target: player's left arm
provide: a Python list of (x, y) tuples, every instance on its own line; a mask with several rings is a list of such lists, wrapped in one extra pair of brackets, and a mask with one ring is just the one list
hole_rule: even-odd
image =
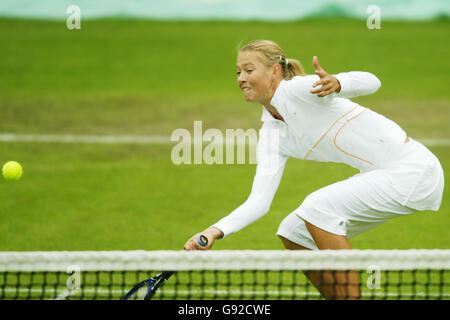
[(316, 56), (313, 58), (313, 62), (315, 69), (315, 73), (321, 78), (311, 86), (314, 88), (309, 93), (315, 94), (319, 97), (323, 97), (335, 93), (335, 97), (350, 98), (371, 94), (375, 92), (380, 88), (381, 84), (380, 80), (374, 75), (368, 72), (356, 71), (341, 73), (334, 75), (332, 75), (325, 71), (320, 65)]
[(313, 57), (313, 62), (315, 69), (315, 74), (319, 76), (319, 80), (312, 84), (312, 88), (310, 92), (312, 94), (317, 94), (318, 97), (324, 97), (331, 94), (336, 92), (340, 92), (341, 88), (341, 85), (338, 79), (333, 75), (331, 75), (323, 69), (320, 65), (316, 56)]

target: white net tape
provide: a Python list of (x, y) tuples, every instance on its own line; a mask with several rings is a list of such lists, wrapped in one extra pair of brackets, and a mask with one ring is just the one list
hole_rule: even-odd
[(84, 271), (109, 271), (120, 270), (124, 271), (143, 270), (295, 270), (343, 270), (364, 269), (375, 267), (380, 270), (446, 269), (450, 269), (450, 250), (331, 250), (309, 251), (274, 251), (250, 250), (228, 251), (224, 250), (210, 251), (141, 251), (106, 251), (40, 252), (0, 252), (0, 272), (11, 271), (65, 271), (70, 267), (76, 267)]

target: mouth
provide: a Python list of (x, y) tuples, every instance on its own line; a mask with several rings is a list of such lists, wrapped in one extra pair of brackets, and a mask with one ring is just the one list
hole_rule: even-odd
[(249, 87), (242, 87), (241, 89), (244, 93), (249, 91), (252, 89)]

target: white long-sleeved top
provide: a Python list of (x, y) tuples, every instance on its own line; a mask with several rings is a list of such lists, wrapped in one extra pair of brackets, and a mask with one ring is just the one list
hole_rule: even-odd
[(276, 119), (263, 107), (262, 121), (257, 148), (257, 167), (250, 195), (245, 202), (228, 215), (213, 225), (224, 233), (224, 237), (236, 232), (257, 220), (268, 212), (282, 176), (288, 157), (325, 162), (344, 163), (358, 169), (362, 172), (382, 168), (405, 141), (406, 134), (396, 123), (373, 111), (353, 102), (348, 98), (371, 94), (378, 90), (382, 83), (371, 73), (354, 71), (335, 75), (341, 85), (341, 92), (322, 97), (310, 93), (313, 84), (320, 79), (317, 75), (297, 76), (289, 80), (282, 80), (274, 93), (271, 103), (283, 118), (284, 122)]

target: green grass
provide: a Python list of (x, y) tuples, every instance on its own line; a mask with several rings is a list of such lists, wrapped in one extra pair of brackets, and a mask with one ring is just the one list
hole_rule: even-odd
[(287, 23), (203, 22), (167, 22), (115, 20), (86, 21), (80, 30), (67, 30), (64, 23), (54, 22), (0, 19), (0, 77), (2, 121), (0, 127), (1, 132), (51, 133), (170, 133), (175, 128), (192, 126), (193, 120), (202, 119), (206, 126), (218, 128), (241, 127), (259, 127), (260, 106), (245, 103), (236, 84), (235, 72), (236, 48), (239, 43), (259, 38), (268, 38), (277, 41), (285, 50), (288, 58), (297, 58), (302, 62), (307, 73), (313, 73), (312, 56), (317, 54), (323, 67), (331, 73), (355, 70), (365, 70), (375, 73), (382, 81), (382, 88), (374, 95), (354, 99), (407, 126), (410, 136), (450, 136), (448, 121), (448, 103), (450, 95), (447, 85), (450, 68), (447, 57), (450, 53), (447, 41), (450, 35), (449, 21), (399, 23), (386, 21), (381, 30), (368, 30), (363, 21), (343, 20), (311, 20)]
[[(2, 152), (14, 159), (20, 159), (25, 171), (21, 180), (14, 182), (0, 181), (0, 200), (2, 211), (0, 218), (0, 250), (81, 250), (180, 249), (191, 235), (214, 223), (241, 204), (249, 194), (254, 173), (255, 165), (173, 165), (170, 160), (171, 146), (113, 146), (19, 143), (2, 145)], [(284, 217), (298, 207), (307, 195), (317, 189), (357, 173), (354, 169), (341, 165), (291, 159), (288, 163), (280, 186), (269, 213), (243, 231), (217, 243), (216, 249), (281, 249), (281, 243), (275, 235), (278, 226)], [(445, 200), (439, 213), (425, 212), (391, 221), (351, 240), (355, 248), (448, 248), (450, 234), (440, 230), (448, 224), (448, 204)], [(445, 172), (449, 172), (450, 148), (432, 148), (443, 164)], [(449, 191), (445, 189), (444, 199), (449, 199)]]
[(389, 98), (410, 97), (449, 97), (446, 84), (450, 67), (444, 58), (450, 53), (447, 42), (450, 32), (449, 21), (399, 23), (385, 22), (381, 30), (368, 30), (364, 21), (340, 20), (311, 20), (287, 23), (203, 22), (159, 22), (118, 20), (86, 21), (81, 30), (67, 30), (64, 22), (43, 22), (1, 19), (0, 23), (1, 57), (1, 76), (0, 85), (7, 96), (25, 94), (29, 96), (41, 97), (45, 95), (67, 97), (97, 95), (101, 94), (109, 96), (127, 95), (162, 96), (186, 95), (214, 99), (236, 95), (235, 74), (236, 47), (240, 43), (259, 38), (268, 38), (277, 41), (285, 50), (288, 57), (300, 59), (308, 73), (313, 73), (312, 56), (317, 55), (325, 69), (332, 73), (350, 70), (366, 70), (376, 73), (383, 81), (383, 97)]
[[(236, 85), (234, 69), (237, 43), (258, 38), (272, 38), (284, 47), (288, 57), (301, 59), (308, 73), (312, 73), (312, 56), (317, 55), (324, 68), (332, 73), (354, 70), (365, 70), (375, 73), (382, 81), (382, 88), (374, 95), (354, 100), (395, 120), (413, 137), (450, 138), (448, 75), (450, 71), (448, 38), (450, 34), (449, 21), (423, 22), (385, 22), (382, 30), (368, 30), (363, 22), (348, 20), (312, 20), (288, 23), (200, 22), (166, 22), (114, 20), (86, 21), (80, 31), (67, 31), (65, 23), (0, 19), (0, 116), (0, 133), (147, 134), (169, 134), (176, 128), (192, 129), (194, 120), (203, 120), (203, 128), (259, 128), (261, 107), (244, 102)], [(0, 164), (12, 159), (21, 162), (24, 168), (23, 178), (15, 182), (0, 181), (0, 250), (83, 250), (180, 249), (190, 236), (215, 222), (241, 204), (249, 194), (254, 173), (255, 165), (174, 165), (170, 159), (171, 145), (109, 145), (0, 143)], [(275, 235), (278, 226), (284, 217), (300, 205), (304, 198), (316, 189), (354, 174), (354, 169), (341, 165), (291, 159), (269, 213), (245, 230), (216, 243), (215, 249), (281, 249), (282, 245)], [(449, 223), (448, 187), (439, 213), (425, 212), (391, 221), (352, 240), (353, 247), (365, 249), (449, 248), (450, 236), (446, 227)], [(450, 171), (450, 147), (432, 147), (443, 165), (446, 176)]]

